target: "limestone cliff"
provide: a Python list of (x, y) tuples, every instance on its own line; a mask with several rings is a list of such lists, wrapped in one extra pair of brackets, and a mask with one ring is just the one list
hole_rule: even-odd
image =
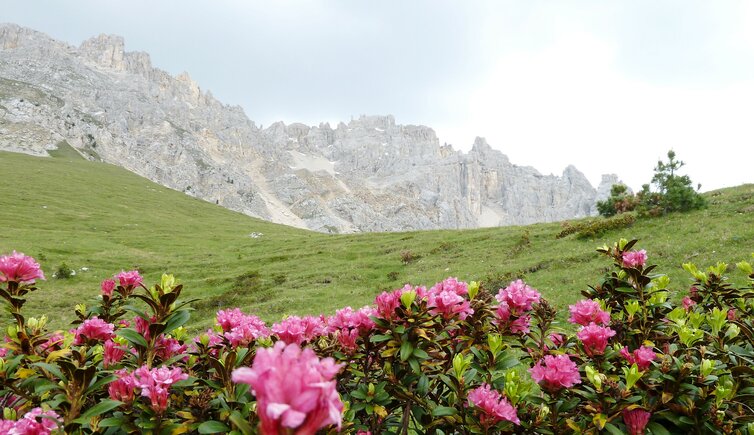
[(38, 32), (13, 25), (0, 25), (0, 149), (43, 155), (65, 141), (85, 157), (113, 163), (169, 187), (244, 213), (284, 224), (330, 232), (389, 231), (524, 224), (578, 217), (592, 213), (597, 192), (576, 168), (569, 166), (561, 176), (544, 176), (532, 168), (513, 165), (506, 156), (478, 138), (468, 154), (440, 144), (435, 132), (429, 127), (397, 124), (392, 116), (365, 116), (336, 126), (275, 123), (263, 129), (247, 118), (241, 108), (222, 104), (184, 73), (175, 77), (152, 66), (148, 53), (127, 52), (122, 37), (103, 35), (87, 40), (77, 47), (58, 42)]

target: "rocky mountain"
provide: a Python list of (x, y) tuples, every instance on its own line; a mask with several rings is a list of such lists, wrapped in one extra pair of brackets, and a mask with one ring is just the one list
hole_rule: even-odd
[(166, 186), (243, 213), (279, 223), (328, 232), (385, 231), (492, 226), (561, 220), (593, 214), (597, 192), (579, 170), (570, 165), (560, 177), (542, 175), (533, 168), (514, 165), (479, 137), (467, 154), (440, 143), (434, 131), (429, 127), (397, 124), (392, 116), (365, 116), (333, 127), (325, 123), (318, 126), (276, 123), (263, 129), (247, 118), (240, 107), (226, 106), (198, 86), (186, 73), (174, 77), (152, 66), (148, 53), (125, 51), (122, 37), (101, 35), (74, 47), (27, 28), (6, 24), (0, 26), (0, 149), (43, 155), (56, 147), (69, 145), (87, 158), (116, 164)]

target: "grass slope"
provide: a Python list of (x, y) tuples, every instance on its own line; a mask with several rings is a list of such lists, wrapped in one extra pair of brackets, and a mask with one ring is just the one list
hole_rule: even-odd
[[(0, 152), (3, 181), (0, 186), (0, 254), (16, 250), (38, 258), (48, 278), (29, 299), (29, 312), (48, 315), (53, 327), (64, 328), (71, 319), (75, 303), (95, 303), (100, 281), (123, 269), (139, 268), (151, 285), (163, 272), (174, 273), (185, 286), (185, 297), (197, 298), (192, 326), (200, 329), (212, 323), (216, 309), (238, 306), (270, 322), (289, 314), (326, 314), (347, 305), (358, 307), (370, 303), (379, 291), (401, 287), (406, 282), (429, 285), (450, 275), (466, 280), (482, 280), (492, 285), (522, 276), (561, 309), (580, 298), (579, 291), (600, 280), (608, 264), (593, 251), (597, 246), (621, 238), (639, 238), (651, 261), (671, 277), (672, 289), (685, 290), (690, 282), (679, 265), (690, 260), (703, 267), (718, 261), (734, 262), (746, 259), (754, 249), (754, 184), (707, 193), (710, 206), (707, 210), (639, 221), (630, 228), (611, 232), (595, 240), (579, 240), (572, 236), (556, 240), (561, 223), (471, 230), (341, 235), (324, 235), (265, 222), (230, 211), (157, 185), (113, 165), (86, 161), (63, 151), (51, 159)], [(78, 272), (70, 279), (52, 279), (52, 273), (64, 263)], [(403, 255), (408, 250), (416, 259), (405, 265)], [(259, 239), (250, 237), (251, 232), (264, 233)]]

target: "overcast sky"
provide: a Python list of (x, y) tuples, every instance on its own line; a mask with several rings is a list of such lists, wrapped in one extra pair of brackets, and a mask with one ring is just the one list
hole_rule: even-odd
[(275, 121), (316, 123), (346, 121), (361, 114), (394, 114), (398, 123), (428, 125), (436, 130), (441, 141), (467, 151), (477, 136), (485, 137), (491, 146), (507, 154), (514, 164), (533, 166), (545, 174), (560, 174), (567, 164), (575, 164), (596, 187), (602, 173), (616, 173), (635, 190), (651, 179), (655, 163), (672, 148), (686, 164), (684, 170), (704, 191), (754, 181), (754, 1), (637, 0), (625, 1), (428, 1), (389, 0), (369, 1), (132, 0), (50, 1), (2, 0), (0, 20), (28, 26), (73, 44), (103, 32), (125, 36), (126, 50), (150, 52), (153, 64), (173, 74), (185, 71), (224, 103), (241, 105), (251, 119), (266, 126)]

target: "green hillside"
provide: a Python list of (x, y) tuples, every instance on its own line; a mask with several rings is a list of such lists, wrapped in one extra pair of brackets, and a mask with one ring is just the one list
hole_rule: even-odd
[[(754, 251), (754, 184), (707, 193), (710, 208), (686, 214), (643, 220), (626, 229), (612, 231), (597, 239), (554, 238), (563, 226), (559, 223), (474, 230), (339, 235), (324, 235), (260, 221), (187, 196), (155, 184), (115, 166), (85, 161), (73, 153), (62, 152), (52, 159), (0, 152), (3, 179), (0, 189), (0, 254), (14, 249), (37, 258), (49, 279), (30, 297), (29, 308), (35, 314), (47, 313), (54, 327), (65, 328), (72, 318), (73, 306), (79, 302), (94, 303), (100, 281), (123, 269), (139, 268), (151, 284), (164, 272), (174, 273), (185, 286), (185, 297), (198, 298), (192, 325), (197, 328), (209, 326), (217, 309), (236, 305), (272, 322), (284, 315), (329, 313), (346, 305), (359, 306), (370, 303), (380, 290), (397, 288), (407, 282), (430, 285), (446, 276), (485, 281), (491, 285), (522, 276), (561, 309), (579, 298), (579, 291), (598, 281), (608, 264), (594, 252), (596, 246), (621, 238), (640, 238), (640, 246), (648, 251), (650, 260), (671, 276), (672, 289), (685, 290), (690, 282), (679, 265), (689, 260), (703, 267), (722, 260), (731, 263), (745, 259)], [(69, 279), (55, 279), (51, 276), (64, 263), (77, 273)], [(253, 239), (250, 233), (263, 233)]]

